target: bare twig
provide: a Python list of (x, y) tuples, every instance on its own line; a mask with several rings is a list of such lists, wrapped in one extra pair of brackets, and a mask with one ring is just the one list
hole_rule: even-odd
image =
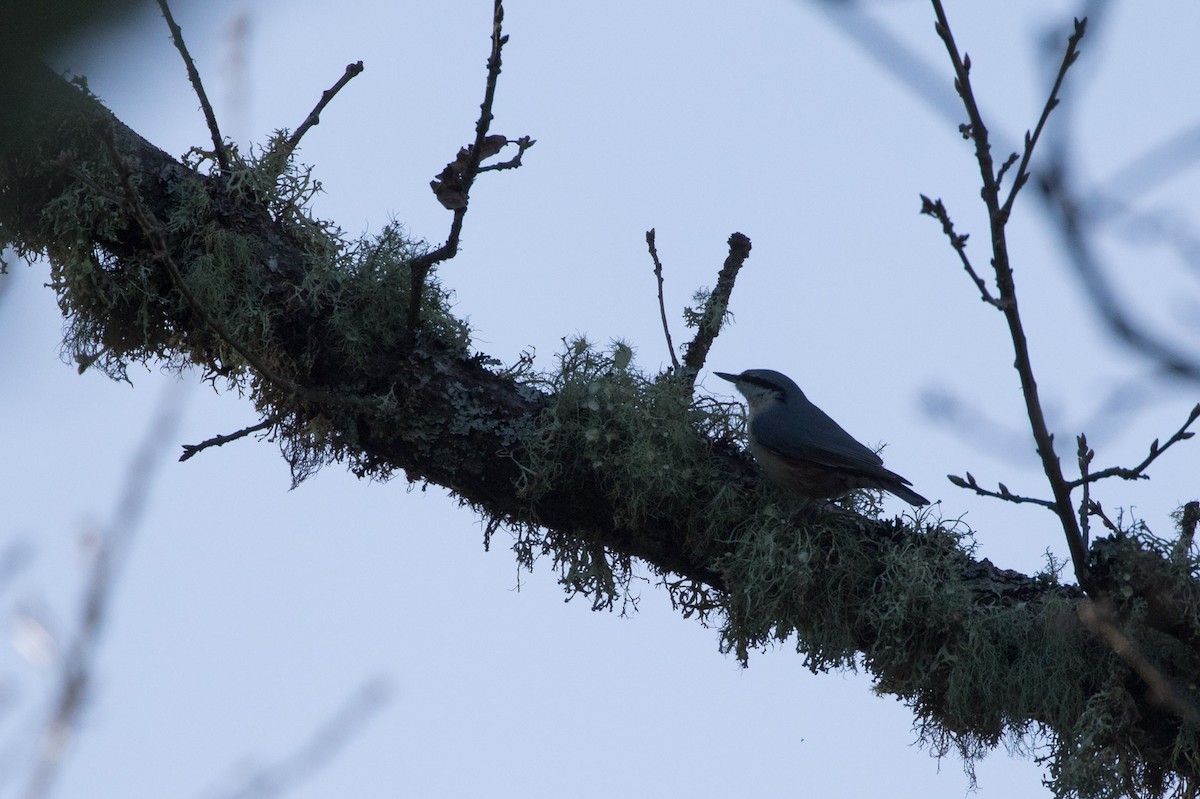
[(1088, 514), (1098, 517), (1106, 528), (1112, 533), (1116, 535), (1125, 535), (1119, 526), (1110, 519), (1106, 514), (1102, 506), (1098, 501), (1090, 500), (1087, 507)]
[[(999, 185), (991, 152), (987, 130), (970, 84), (970, 56), (960, 53), (952, 34), (941, 0), (931, 0), (937, 20), (935, 28), (950, 57), (955, 73), (955, 88), (961, 98), (969, 120), (960, 130), (973, 141), (982, 181), (981, 193), (988, 212), (993, 266), (999, 298), (999, 309), (1004, 313), (1009, 330), (1026, 408), (1037, 450), (1054, 497), (1053, 502), (1041, 502), (1057, 514), (1068, 544), (1076, 577), (1085, 592), (1090, 584), (1087, 563), (1087, 552), (1071, 498), (1071, 489), (1063, 474), (1039, 397), (1028, 345), (1019, 311), (1012, 268), (1007, 250), (1006, 227), (1012, 203), (1020, 187), (1027, 179), (1026, 169), (1037, 138), (1031, 134), (1026, 137), (1025, 158), (1003, 207), (999, 200)], [(1040, 134), (1050, 110), (1057, 104), (1057, 94), (1065, 71), (1075, 60), (1074, 52), (1086, 26), (1080, 22), (1068, 44), (1068, 54), (1036, 130)]]
[(997, 184), (1002, 185), (1004, 176), (1011, 167), (1015, 164), (1019, 157), (1019, 155), (1015, 152), (1010, 154), (1001, 167), (997, 174), (996, 178)]
[[(975, 144), (977, 160), (983, 181), (983, 196), (989, 210), (998, 209), (998, 192), (988, 130), (982, 118), (980, 108), (974, 96), (969, 74), (971, 64), (969, 55), (960, 54), (940, 0), (932, 0), (936, 18), (935, 31), (942, 40), (951, 59), (955, 75), (954, 87), (968, 115), (969, 123), (959, 126), (961, 134)], [(1000, 221), (997, 217), (993, 222), (993, 226)]]
[(1033, 133), (1026, 132), (1023, 150), (1019, 166), (1007, 199), (1000, 210), (1002, 220), (1007, 221), (1018, 193), (1028, 180), (1029, 176), (1028, 167), (1038, 140), (1053, 109), (1059, 104), (1058, 95), (1067, 72), (1079, 55), (1078, 46), (1086, 31), (1087, 19), (1074, 19), (1074, 31), (1070, 37), (1052, 89)]
[(1117, 656), (1135, 671), (1150, 691), (1150, 699), (1157, 704), (1178, 717), (1192, 724), (1200, 723), (1200, 712), (1138, 648), (1135, 643), (1117, 626), (1113, 610), (1107, 602), (1097, 602), (1084, 598), (1079, 603), (1077, 613), (1083, 623), (1106, 642)]
[(185, 461), (207, 448), (215, 446), (221, 446), (246, 436), (270, 427), (279, 421), (279, 417), (273, 415), (258, 423), (239, 430), (231, 434), (218, 435), (195, 445), (182, 444), (183, 452), (179, 459), (180, 463)]
[(1132, 468), (1112, 467), (1090, 474), (1083, 474), (1080, 479), (1070, 481), (1069, 486), (1073, 488), (1081, 485), (1085, 486), (1090, 483), (1110, 477), (1119, 477), (1126, 480), (1149, 479), (1144, 473), (1147, 468), (1172, 445), (1180, 441), (1192, 438), (1195, 434), (1187, 430), (1200, 416), (1200, 404), (1197, 404), (1191, 411), (1183, 425), (1170, 437), (1166, 443), (1160, 446), (1157, 438), (1151, 443), (1147, 457), (1139, 464)]
[(157, 0), (161, 12), (169, 27), (175, 45), (182, 57), (191, 83), (201, 105), (214, 144), (214, 155), (222, 172), (227, 174), (231, 168), (229, 156), (214, 113), (205, 91), (198, 71), (184, 42), (181, 29), (174, 20), (166, 0)]
[(673, 369), (678, 372), (680, 368), (669, 327), (664, 298), (664, 290), (663, 269), (656, 248), (656, 232), (653, 228), (646, 232), (646, 239), (650, 255), (654, 265), (654, 273), (657, 280), (657, 293), (661, 319)]
[(307, 131), (320, 122), (320, 114), (328, 104), (345, 85), (352, 79), (363, 72), (364, 66), (362, 60), (346, 66), (344, 73), (330, 89), (324, 91), (319, 101), (306, 118), (284, 143), (288, 154), (296, 148)]
[(957, 234), (954, 229), (953, 224), (941, 199), (934, 201), (922, 193), (922, 206), (921, 213), (936, 218), (941, 222), (943, 229), (953, 248), (959, 256), (964, 268), (979, 290), (983, 301), (998, 308), (1002, 307), (1001, 301), (993, 296), (984, 280), (975, 270), (966, 253), (966, 243), (970, 234)]
[(1084, 548), (1088, 547), (1090, 531), (1090, 516), (1088, 512), (1090, 501), (1090, 482), (1088, 476), (1090, 465), (1096, 453), (1087, 444), (1086, 435), (1080, 434), (1077, 438), (1077, 456), (1082, 482), (1083, 491), (1079, 507), (1079, 521)]
[(728, 239), (729, 252), (719, 273), (716, 285), (706, 301), (695, 336), (687, 346), (683, 360), (685, 370), (684, 379), (694, 385), (695, 377), (704, 366), (709, 351), (726, 317), (730, 298), (738, 272), (748, 257), (752, 247), (750, 238), (736, 231)]
[[(420, 321), (420, 312), (426, 278), (432, 266), (456, 256), (471, 187), (480, 170), (481, 161), (499, 151), (509, 140), (502, 136), (489, 136), (495, 93), (502, 62), (502, 50), (509, 37), (502, 33), (503, 11), (502, 0), (494, 0), (493, 23), (484, 98), (476, 125), (476, 136), (473, 144), (459, 151), (458, 157), (430, 184), (441, 203), (454, 212), (449, 234), (446, 241), (442, 246), (419, 257), (410, 264), (411, 282), (407, 320), (410, 335), (415, 335)], [(526, 136), (517, 140), (520, 150), (513, 162), (499, 168), (513, 168), (520, 165), (520, 157), (535, 141)]]
[(1034, 504), (1052, 509), (1056, 509), (1055, 503), (1049, 500), (1013, 494), (1004, 483), (998, 483), (998, 491), (987, 489), (978, 484), (976, 480), (970, 472), (966, 472), (966, 479), (956, 475), (947, 475), (948, 480), (958, 487), (974, 491), (977, 495), (991, 497), (1018, 504)]

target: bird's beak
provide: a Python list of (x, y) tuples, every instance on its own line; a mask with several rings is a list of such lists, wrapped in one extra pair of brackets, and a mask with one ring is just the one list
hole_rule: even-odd
[(715, 375), (725, 380), (736, 384), (738, 381), (738, 376), (732, 374), (720, 372), (714, 372)]

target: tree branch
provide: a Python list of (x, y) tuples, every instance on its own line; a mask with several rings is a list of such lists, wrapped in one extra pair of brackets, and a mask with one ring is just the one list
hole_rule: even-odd
[[(223, 323), (209, 312), (199, 301), (189, 287), (167, 244), (165, 232), (156, 218), (142, 203), (133, 185), (131, 173), (117, 149), (113, 137), (109, 135), (104, 138), (115, 163), (124, 194), (118, 200), (128, 211), (151, 246), (151, 257), (167, 270), (176, 289), (199, 318), (244, 359), (247, 364), (267, 379), (293, 393), (299, 393), (303, 390), (293, 381), (279, 374), (262, 359), (237, 340)], [(111, 134), (111, 128), (106, 130)]]

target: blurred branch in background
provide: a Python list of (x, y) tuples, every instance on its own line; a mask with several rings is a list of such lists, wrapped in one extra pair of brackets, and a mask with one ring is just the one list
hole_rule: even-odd
[[(69, 640), (62, 640), (45, 607), (24, 603), (15, 609), (11, 634), (13, 646), (31, 663), (58, 670), (47, 706), (23, 724), (15, 726), (0, 758), (0, 795), (7, 795), (4, 784), (29, 774), (22, 795), (28, 799), (42, 799), (54, 795), (57, 779), (81, 729), (96, 680), (95, 665), (123, 565), (128, 558), (153, 491), (154, 478), (176, 445), (176, 434), (189, 384), (181, 380), (171, 383), (159, 399), (158, 408), (126, 470), (115, 509), (108, 524), (85, 531), (81, 536), (89, 569), (79, 602), (79, 615)], [(392, 687), (385, 676), (377, 675), (365, 681), (292, 753), (267, 767), (239, 767), (241, 774), (224, 781), (232, 786), (206, 791), (204, 795), (224, 799), (266, 799), (285, 795), (314, 776), (344, 750), (391, 699)], [(14, 540), (0, 548), (0, 597), (33, 558), (33, 548), (27, 541)], [(15, 689), (8, 685), (0, 689), (0, 717), (17, 708)]]
[(8, 591), (17, 577), (33, 559), (33, 547), (29, 542), (23, 539), (6, 541), (0, 551), (0, 597)]
[(93, 669), (111, 602), (125, 562), (152, 492), (153, 481), (174, 443), (188, 386), (180, 380), (170, 384), (160, 397), (158, 409), (128, 467), (111, 520), (85, 541), (91, 567), (83, 593), (73, 637), (59, 647), (62, 652), (53, 700), (39, 731), (32, 737), (27, 729), (19, 732), (37, 740), (38, 749), (24, 795), (28, 799), (40, 799), (51, 795), (55, 781), (80, 725), (93, 681)]
[(216, 799), (272, 799), (286, 794), (311, 779), (340, 753), (392, 699), (392, 688), (389, 678), (377, 674), (367, 680), (292, 753), (273, 764), (261, 768), (251, 769), (248, 777), (230, 779), (238, 784), (230, 790), (215, 789), (204, 792), (204, 796)]

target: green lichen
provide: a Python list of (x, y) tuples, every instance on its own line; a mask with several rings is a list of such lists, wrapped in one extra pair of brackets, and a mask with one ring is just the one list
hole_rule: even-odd
[[(383, 418), (397, 412), (392, 391), (398, 365), (420, 350), (467, 355), (469, 327), (451, 313), (451, 296), (431, 271), (422, 283), (421, 329), (410, 332), (406, 314), (413, 285), (410, 264), (430, 249), (393, 223), (376, 235), (352, 238), (312, 213), (311, 203), (321, 189), (310, 168), (293, 161), (282, 130), (265, 147), (229, 151), (230, 171), (218, 171), (210, 155), (194, 149), (180, 166), (167, 166), (155, 181), (115, 162), (114, 147), (97, 146), (95, 139), (52, 159), (34, 154), (20, 163), (41, 163), (52, 191), (35, 223), (24, 219), (21, 256), (45, 252), (51, 263), (51, 281), (65, 318), (63, 357), (128, 381), (130, 365), (155, 362), (170, 370), (197, 366), (207, 380), (251, 397), (261, 414), (277, 419), (272, 429), (299, 480), (324, 464), (347, 459), (364, 475), (386, 477), (391, 468), (361, 457), (352, 416), (366, 408)], [(130, 246), (130, 239), (152, 238), (144, 225), (132, 224), (131, 193), (156, 192), (160, 200), (142, 203), (151, 225), (168, 243), (182, 287), (150, 245)], [(326, 401), (315, 414), (304, 392), (319, 392)], [(280, 261), (282, 251), (302, 253), (303, 263)], [(322, 320), (320, 324), (295, 324), (296, 319)], [(287, 243), (274, 251), (271, 240)]]

